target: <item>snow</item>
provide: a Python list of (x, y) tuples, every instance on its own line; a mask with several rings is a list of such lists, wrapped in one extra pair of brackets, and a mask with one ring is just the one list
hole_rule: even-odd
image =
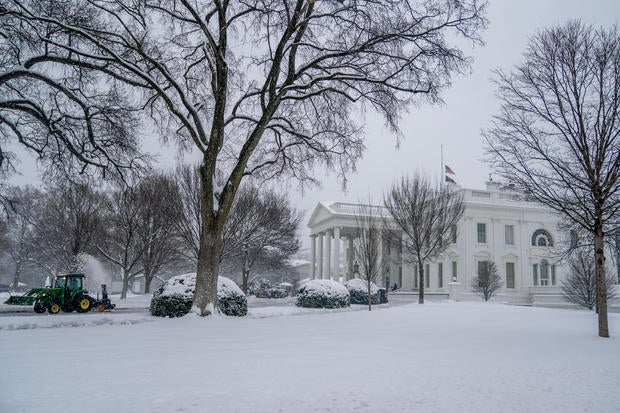
[(103, 411), (163, 413), (174, 412), (385, 412), (581, 412), (616, 413), (620, 404), (620, 339), (620, 314), (609, 314), (611, 339), (597, 338), (594, 312), (509, 306), (499, 304), (443, 302), (395, 307), (379, 306), (371, 312), (358, 309), (321, 310), (275, 307), (251, 309), (249, 317), (184, 317), (180, 319), (155, 318), (145, 314), (105, 313), (0, 317), (0, 328), (16, 317), (33, 323), (72, 318), (108, 319), (117, 321), (72, 328), (0, 329), (0, 412), (47, 412), (59, 410), (86, 413)]
[[(160, 296), (167, 296), (176, 295), (185, 296), (189, 298), (193, 297), (196, 281), (196, 273), (188, 273), (172, 277), (162, 285), (164, 288)], [(228, 296), (232, 294), (237, 295), (244, 295), (242, 291), (235, 282), (228, 278), (219, 275), (217, 283), (218, 297)]]
[(331, 297), (340, 297), (349, 295), (347, 288), (342, 284), (334, 280), (322, 279), (315, 279), (317, 280), (312, 280), (306, 283), (303, 288), (306, 293), (314, 292), (319, 293), (324, 296)]
[[(368, 288), (367, 281), (357, 278), (353, 279), (349, 280), (344, 285), (350, 290), (355, 290), (360, 291), (367, 294)], [(374, 295), (378, 293), (379, 289), (376, 284), (371, 282), (371, 295)]]

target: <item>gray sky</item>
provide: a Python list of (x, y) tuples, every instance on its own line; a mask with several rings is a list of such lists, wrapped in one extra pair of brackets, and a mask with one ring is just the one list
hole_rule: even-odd
[[(462, 186), (482, 189), (490, 171), (482, 161), (483, 153), (483, 142), (480, 131), (489, 125), (491, 117), (498, 109), (494, 88), (491, 82), (492, 70), (498, 68), (509, 70), (520, 61), (530, 36), (542, 28), (577, 18), (588, 24), (609, 26), (620, 21), (620, 0), (490, 0), (488, 12), (489, 28), (482, 34), (486, 45), (472, 49), (467, 45), (465, 51), (475, 59), (471, 75), (455, 79), (452, 87), (443, 94), (445, 104), (441, 106), (413, 108), (404, 117), (401, 124), (404, 139), (397, 150), (395, 136), (384, 127), (382, 119), (371, 113), (366, 120), (366, 150), (358, 165), (358, 172), (349, 176), (348, 191), (344, 192), (335, 177), (323, 176), (321, 188), (307, 189), (302, 196), (295, 183), (291, 183), (290, 194), (296, 207), (306, 211), (301, 235), (304, 248), (308, 246), (308, 231), (305, 225), (317, 202), (321, 200), (357, 202), (370, 196), (379, 203), (384, 191), (397, 176), (419, 170), (439, 179), (441, 171), (440, 145), (443, 144), (444, 162), (456, 172), (456, 181)], [(20, 169), (23, 175), (13, 178), (13, 183), (17, 184), (36, 181), (36, 172), (29, 161), (23, 161)], [(168, 148), (161, 157), (163, 166), (173, 167), (177, 160), (175, 148)], [(160, 148), (159, 143), (154, 140), (146, 143), (146, 148), (152, 151)], [(23, 156), (23, 151), (19, 151), (19, 156)]]
[[(411, 108), (410, 113), (403, 118), (402, 129), (405, 138), (397, 150), (395, 146), (396, 139), (383, 125), (381, 118), (374, 116), (367, 120), (366, 152), (363, 159), (359, 162), (357, 174), (351, 175), (346, 194), (334, 177), (324, 177), (322, 187), (295, 196), (296, 207), (306, 210), (305, 224), (318, 200), (355, 202), (368, 196), (380, 203), (383, 192), (398, 176), (419, 170), (439, 179), (441, 172), (441, 144), (443, 144), (444, 163), (450, 166), (456, 174), (456, 182), (464, 187), (483, 188), (490, 172), (488, 166), (482, 162), (483, 154), (483, 140), (480, 131), (489, 125), (492, 116), (499, 108), (494, 86), (491, 82), (492, 70), (499, 68), (509, 70), (520, 61), (530, 37), (542, 28), (578, 18), (586, 24), (609, 26), (620, 22), (620, 0), (518, 0), (490, 0), (488, 12), (489, 27), (483, 34), (485, 46), (464, 50), (475, 58), (472, 75), (456, 79), (452, 87), (443, 94), (445, 105), (432, 107)], [(303, 247), (309, 247), (308, 230), (304, 227), (302, 233)]]

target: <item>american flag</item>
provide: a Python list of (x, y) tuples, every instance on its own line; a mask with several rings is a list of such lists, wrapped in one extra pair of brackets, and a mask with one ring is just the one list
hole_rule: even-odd
[(449, 166), (445, 165), (445, 173), (455, 175), (455, 173)]

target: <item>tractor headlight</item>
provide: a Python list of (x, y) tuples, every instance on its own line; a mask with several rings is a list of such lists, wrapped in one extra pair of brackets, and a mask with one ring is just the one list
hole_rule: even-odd
[(45, 293), (43, 293), (42, 296), (43, 297), (47, 296), (47, 294)]

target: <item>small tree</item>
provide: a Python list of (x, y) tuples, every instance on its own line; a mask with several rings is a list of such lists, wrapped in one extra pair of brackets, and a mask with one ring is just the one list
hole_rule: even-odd
[(384, 204), (395, 221), (397, 230), (390, 230), (390, 238), (402, 240), (404, 250), (408, 255), (409, 261), (417, 265), (420, 276), (419, 303), (424, 304), (424, 264), (444, 252), (452, 242), (457, 228), (457, 224), (463, 214), (464, 210), (462, 195), (449, 188), (431, 184), (429, 180), (417, 173), (413, 178), (403, 177), (391, 187), (384, 199)]
[(360, 267), (360, 278), (367, 282), (368, 304), (368, 310), (372, 311), (372, 300), (371, 287), (380, 274), (383, 267), (382, 259), (383, 255), (381, 250), (382, 244), (382, 231), (383, 221), (382, 208), (377, 206), (373, 206), (369, 203), (360, 205), (360, 210), (355, 214), (357, 246), (355, 249), (355, 255)]
[(279, 270), (287, 267), (289, 258), (295, 254), (299, 248), (297, 233), (301, 220), (301, 216), (291, 205), (287, 197), (272, 190), (259, 190), (257, 186), (248, 185), (241, 188), (224, 228), (222, 255), (223, 266), (241, 268), (242, 278), (242, 290), (247, 294), (250, 271), (254, 268), (258, 268), (266, 270)]
[[(562, 280), (562, 295), (568, 301), (591, 310), (596, 307), (596, 270), (594, 257), (592, 248), (581, 248), (573, 252), (569, 260), (569, 274), (566, 280)], [(614, 279), (612, 275), (607, 275), (606, 280), (606, 288), (607, 300), (614, 298), (616, 294)]]
[(497, 270), (495, 263), (491, 261), (482, 262), (477, 271), (477, 276), (472, 279), (471, 283), (472, 291), (480, 295), (486, 301), (493, 297), (498, 290), (502, 287), (502, 280)]

